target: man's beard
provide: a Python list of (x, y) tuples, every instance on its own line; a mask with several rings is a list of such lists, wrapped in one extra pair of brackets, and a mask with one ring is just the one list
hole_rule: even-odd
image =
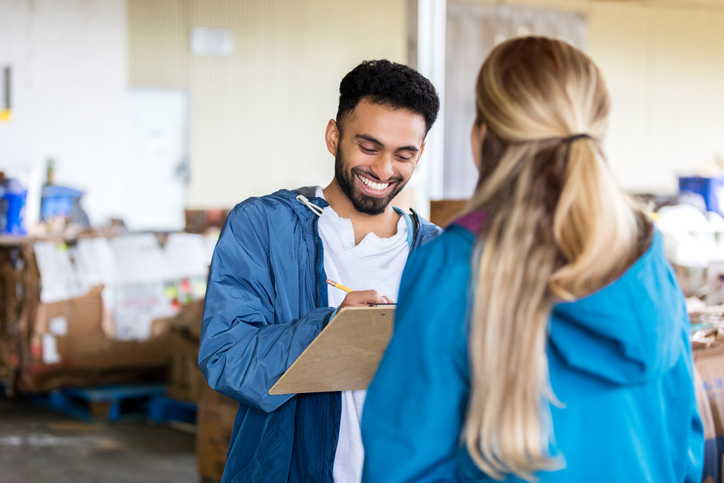
[(352, 203), (354, 208), (359, 212), (373, 216), (382, 214), (392, 200), (404, 187), (406, 182), (402, 183), (402, 177), (393, 178), (384, 182), (388, 181), (397, 183), (395, 188), (384, 198), (378, 198), (369, 196), (362, 192), (355, 182), (358, 173), (373, 179), (383, 182), (376, 177), (372, 173), (361, 168), (353, 168), (349, 171), (344, 170), (345, 163), (339, 147), (335, 159), (335, 178), (343, 192)]

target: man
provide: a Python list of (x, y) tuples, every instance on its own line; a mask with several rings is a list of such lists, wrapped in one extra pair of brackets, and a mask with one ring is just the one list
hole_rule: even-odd
[[(439, 100), (432, 84), (412, 68), (382, 60), (361, 63), (341, 80), (337, 119), (329, 121), (325, 135), (328, 151), (335, 156), (335, 177), (326, 188), (303, 188), (294, 192), (285, 190), (259, 198), (251, 198), (237, 205), (229, 215), (213, 255), (206, 298), (199, 361), (210, 386), (240, 402), (224, 473), (223, 482), (301, 482), (358, 483), (361, 479), (363, 452), (359, 424), (365, 391), (270, 396), (268, 391), (341, 308), (395, 300), (403, 267), (410, 252), (437, 234), (440, 230), (414, 213), (407, 214), (389, 204), (409, 180), (423, 152), (425, 137), (439, 113)], [(357, 290), (348, 294), (325, 283), (327, 277)]]

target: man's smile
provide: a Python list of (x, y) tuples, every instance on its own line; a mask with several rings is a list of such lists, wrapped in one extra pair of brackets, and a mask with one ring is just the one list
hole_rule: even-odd
[(391, 184), (390, 182), (384, 183), (377, 182), (365, 176), (360, 174), (356, 174), (357, 178), (366, 186), (372, 190), (381, 193), (385, 191)]

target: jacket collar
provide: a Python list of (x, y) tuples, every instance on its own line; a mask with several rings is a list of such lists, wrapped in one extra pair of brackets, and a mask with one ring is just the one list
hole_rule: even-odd
[[(318, 216), (321, 216), (321, 210), (317, 211), (314, 207), (324, 208), (330, 206), (325, 199), (316, 196), (317, 187), (315, 186), (297, 188), (291, 192), (295, 194), (296, 200), (304, 206), (306, 210), (312, 212)], [(396, 213), (403, 217), (407, 223), (408, 233), (407, 240), (411, 251), (414, 247), (414, 243), (417, 237), (421, 223), (418, 214), (412, 209), (410, 214), (397, 207), (393, 207)]]

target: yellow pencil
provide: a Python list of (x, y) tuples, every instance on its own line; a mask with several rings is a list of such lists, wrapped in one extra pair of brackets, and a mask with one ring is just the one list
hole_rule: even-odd
[(329, 279), (328, 280), (327, 278), (326, 283), (332, 286), (342, 290), (349, 293), (349, 292), (353, 292), (353, 290)]

